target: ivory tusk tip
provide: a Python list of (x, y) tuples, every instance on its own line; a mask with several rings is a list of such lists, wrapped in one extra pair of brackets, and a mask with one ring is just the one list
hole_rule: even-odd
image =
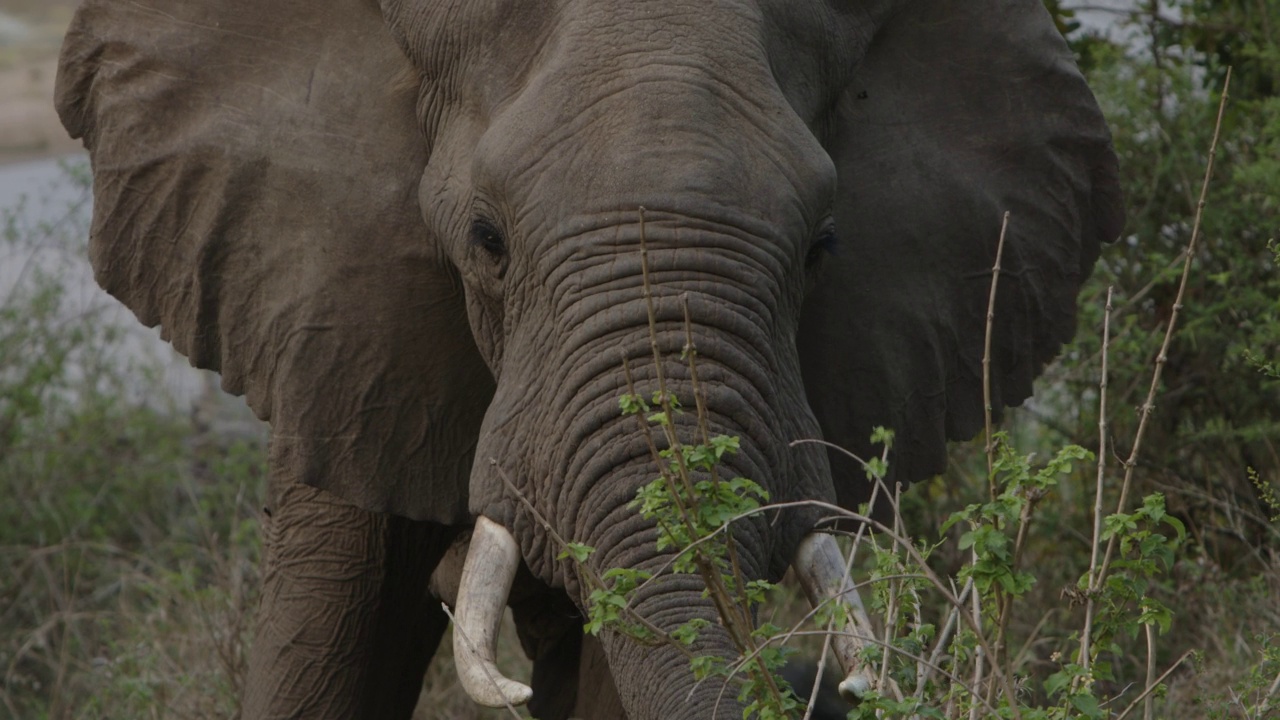
[(468, 696), (476, 703), (486, 707), (499, 708), (522, 705), (528, 702), (533, 693), (531, 687), (517, 681), (504, 677), (493, 663), (480, 659), (473, 664), (469, 663), (464, 666), (459, 666), (459, 679)]
[(508, 706), (520, 706), (525, 704), (531, 699), (533, 692), (530, 687), (522, 683), (505, 678), (498, 677), (473, 693), (468, 692), (472, 700), (487, 707), (500, 708)]
[(480, 705), (498, 708), (524, 704), (532, 697), (530, 686), (505, 678), (495, 664), (497, 639), (502, 616), (519, 563), (519, 547), (512, 535), (502, 526), (482, 516), (477, 520), (466, 555), (458, 585), (453, 641), (456, 670), (461, 684), (471, 698)]
[(871, 683), (865, 676), (858, 674), (852, 674), (841, 682), (838, 687), (841, 697), (851, 704), (856, 704), (862, 700), (871, 688)]

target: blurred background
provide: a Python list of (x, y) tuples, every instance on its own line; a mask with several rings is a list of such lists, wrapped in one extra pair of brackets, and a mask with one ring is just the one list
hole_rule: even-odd
[[(192, 368), (95, 286), (84, 254), (91, 199), (86, 158), (59, 125), (51, 101), (58, 45), (76, 3), (72, 0), (0, 0), (0, 718), (235, 718), (256, 600), (258, 540), (266, 430), (237, 399), (220, 393), (216, 376)], [(1107, 508), (1115, 508), (1121, 472), (1176, 292), (1226, 67), (1234, 66), (1232, 90), (1197, 255), (1150, 426), (1136, 468), (1130, 506), (1157, 492), (1188, 533), (1131, 599), (1135, 609), (1148, 598), (1171, 611), (1160, 630), (1155, 663), (1162, 669), (1193, 649), (1160, 690), (1156, 717), (1273, 718), (1280, 671), (1280, 281), (1275, 244), (1280, 226), (1280, 0), (1047, 0), (1112, 124), (1130, 211), (1125, 238), (1107, 250), (1083, 295), (1079, 338), (1042, 380), (1035, 400), (1004, 423), (1021, 452), (1046, 459), (1066, 443), (1098, 449), (1098, 373), (1104, 292), (1113, 287)], [(1009, 628), (1013, 663), (1032, 705), (1075, 646), (1082, 611), (1071, 593), (1088, 567), (1095, 469), (1081, 466), (1039, 502), (1021, 562), (1037, 583), (1019, 602)], [(969, 558), (956, 542), (962, 528), (939, 531), (950, 514), (986, 497), (983, 445), (956, 445), (951, 472), (904, 495), (904, 518), (917, 538), (943, 542), (930, 561), (949, 577)], [(1116, 631), (1098, 673), (1099, 692), (1118, 699), (1100, 718), (1119, 711), (1142, 685), (1147, 661), (1146, 639)], [(503, 717), (479, 712), (454, 688), (446, 642), (425, 686), (419, 718)], [(782, 589), (769, 612), (783, 620), (803, 614), (794, 591)], [(521, 651), (512, 643), (503, 662), (518, 666)]]

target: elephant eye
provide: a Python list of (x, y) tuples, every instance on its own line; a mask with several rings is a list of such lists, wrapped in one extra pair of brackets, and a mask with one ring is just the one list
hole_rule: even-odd
[(471, 225), (469, 235), (470, 242), (496, 258), (504, 255), (506, 251), (505, 240), (502, 232), (491, 222), (482, 218), (476, 218)]
[(837, 241), (835, 229), (828, 226), (819, 233), (811, 244), (807, 253), (805, 263), (807, 268), (813, 268), (820, 260), (823, 255), (828, 254), (834, 254)]

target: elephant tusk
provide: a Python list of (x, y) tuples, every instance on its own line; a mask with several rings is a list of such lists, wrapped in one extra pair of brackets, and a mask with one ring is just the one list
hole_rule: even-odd
[(844, 631), (832, 635), (831, 642), (832, 648), (847, 677), (838, 685), (841, 696), (850, 703), (858, 703), (873, 686), (873, 675), (862, 663), (861, 654), (869, 639), (874, 638), (872, 626), (856, 589), (848, 575), (845, 561), (834, 538), (829, 535), (817, 532), (806, 535), (797, 549), (793, 568), (811, 604), (816, 608), (823, 602), (831, 601), (844, 610), (845, 618)]
[(525, 704), (532, 695), (532, 688), (503, 676), (495, 664), (497, 638), (502, 616), (519, 563), (519, 550), (515, 540), (506, 528), (482, 516), (476, 522), (459, 581), (453, 645), (456, 667), (460, 682), (470, 698), (479, 704), (490, 707), (502, 707)]
[(430, 577), (428, 587), (430, 593), (451, 608), (457, 607), (458, 593), (461, 582), (462, 571), (470, 542), (470, 535), (464, 533), (457, 538), (444, 553)]

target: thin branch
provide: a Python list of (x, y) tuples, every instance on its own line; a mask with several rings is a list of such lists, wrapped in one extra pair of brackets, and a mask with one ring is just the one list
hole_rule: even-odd
[(1159, 677), (1153, 683), (1149, 683), (1142, 693), (1129, 704), (1114, 720), (1122, 720), (1142, 702), (1171, 674), (1189, 657), (1196, 651), (1194, 650), (1188, 650)]
[[(997, 493), (994, 467), (995, 461), (995, 448), (993, 432), (990, 367), (991, 363), (991, 348), (994, 331), (995, 306), (1002, 258), (1010, 214), (1007, 210), (1003, 215), (992, 276), (985, 322), (984, 347), (982, 359), (982, 382), (985, 436), (985, 455), (987, 463), (987, 481), (990, 501), (994, 501)], [(980, 647), (975, 652), (973, 687), (980, 690), (984, 673), (984, 651)], [(973, 622), (981, 626), (982, 621), (979, 597), (975, 593), (971, 598)], [(998, 636), (991, 658), (994, 671), (1002, 630), (998, 629)], [(977, 708), (975, 704), (970, 710), (970, 720), (977, 720)], [(970, 554), (975, 565), (978, 560), (976, 548)], [(988, 692), (988, 700), (994, 697)], [(1011, 682), (1006, 678), (1006, 685)]]
[[(1147, 661), (1146, 688), (1153, 688), (1156, 684), (1155, 680), (1156, 664), (1155, 629), (1153, 624), (1148, 624), (1144, 627), (1148, 656)], [(1153, 695), (1148, 692), (1144, 701), (1144, 720), (1153, 720)]]
[(1103, 519), (1103, 498), (1107, 448), (1107, 408), (1106, 404), (1108, 384), (1108, 351), (1110, 340), (1110, 321), (1113, 308), (1113, 286), (1108, 286), (1104, 314), (1099, 391), (1099, 447), (1097, 453), (1097, 465), (1091, 558), (1088, 587), (1090, 591), (1086, 600), (1085, 622), (1081, 638), (1080, 663), (1086, 676), (1091, 666), (1091, 637), (1096, 608), (1095, 590), (1098, 586), (1097, 581)]
[(984, 415), (988, 481), (990, 497), (993, 501), (996, 497), (994, 474), (994, 453), (992, 419), (993, 411), (991, 396), (990, 367), (991, 363), (991, 348), (993, 336), (995, 305), (1002, 258), (1010, 214), (1007, 210), (1003, 215), (995, 262), (992, 268), (992, 276), (985, 322), (984, 354), (982, 358)]
[[(442, 602), (441, 607), (453, 625), (453, 630), (463, 640), (472, 656), (481, 654), (470, 638), (456, 621), (454, 616), (447, 604)], [(513, 717), (520, 719), (521, 715), (501, 691), (495, 678), (488, 668), (485, 663), (480, 663), (480, 667), (484, 672), (488, 680), (495, 688), (499, 688), (499, 694), (503, 697), (504, 705)]]
[[(1154, 410), (1154, 401), (1184, 298), (1192, 264), (1199, 238), (1226, 105), (1229, 95), (1232, 68), (1228, 67), (1221, 94), (1214, 132), (1208, 156), (1190, 239), (1186, 250), (1183, 270), (1163, 342), (1157, 356), (1149, 390), (1141, 409), (1139, 423), (1129, 457), (1124, 462), (1125, 470), (1117, 512), (1123, 512), (1126, 507), (1134, 469), (1148, 422)], [(1095, 592), (1105, 580), (1119, 538), (1114, 534), (1109, 540), (1103, 562), (1097, 578), (1097, 586), (1090, 589)]]
[[(644, 299), (646, 303), (649, 337), (660, 395), (659, 400), (665, 420), (661, 425), (676, 465), (676, 470), (691, 503), (698, 503), (698, 495), (676, 431), (673, 398), (668, 390), (657, 333), (657, 319), (648, 260), (647, 235), (645, 225), (645, 207), (639, 207), (640, 252)], [(751, 612), (745, 601), (740, 609), (733, 601), (733, 596), (715, 563), (701, 552), (695, 552), (692, 558), (707, 588), (707, 593), (739, 653), (754, 653), (757, 649)], [(745, 593), (745, 586), (731, 533), (726, 525), (727, 542), (738, 592)], [(781, 700), (781, 691), (761, 658), (758, 662), (762, 678), (774, 697)], [(695, 368), (692, 382), (696, 405), (700, 411), (698, 422), (705, 435), (706, 419), (700, 400)], [(691, 514), (677, 502), (677, 507), (690, 537), (698, 537)], [(689, 361), (693, 366), (692, 330), (686, 301), (684, 305)], [(663, 470), (662, 474), (671, 498), (678, 498), (679, 494), (671, 475)], [(662, 458), (656, 455), (653, 460), (662, 468)]]

